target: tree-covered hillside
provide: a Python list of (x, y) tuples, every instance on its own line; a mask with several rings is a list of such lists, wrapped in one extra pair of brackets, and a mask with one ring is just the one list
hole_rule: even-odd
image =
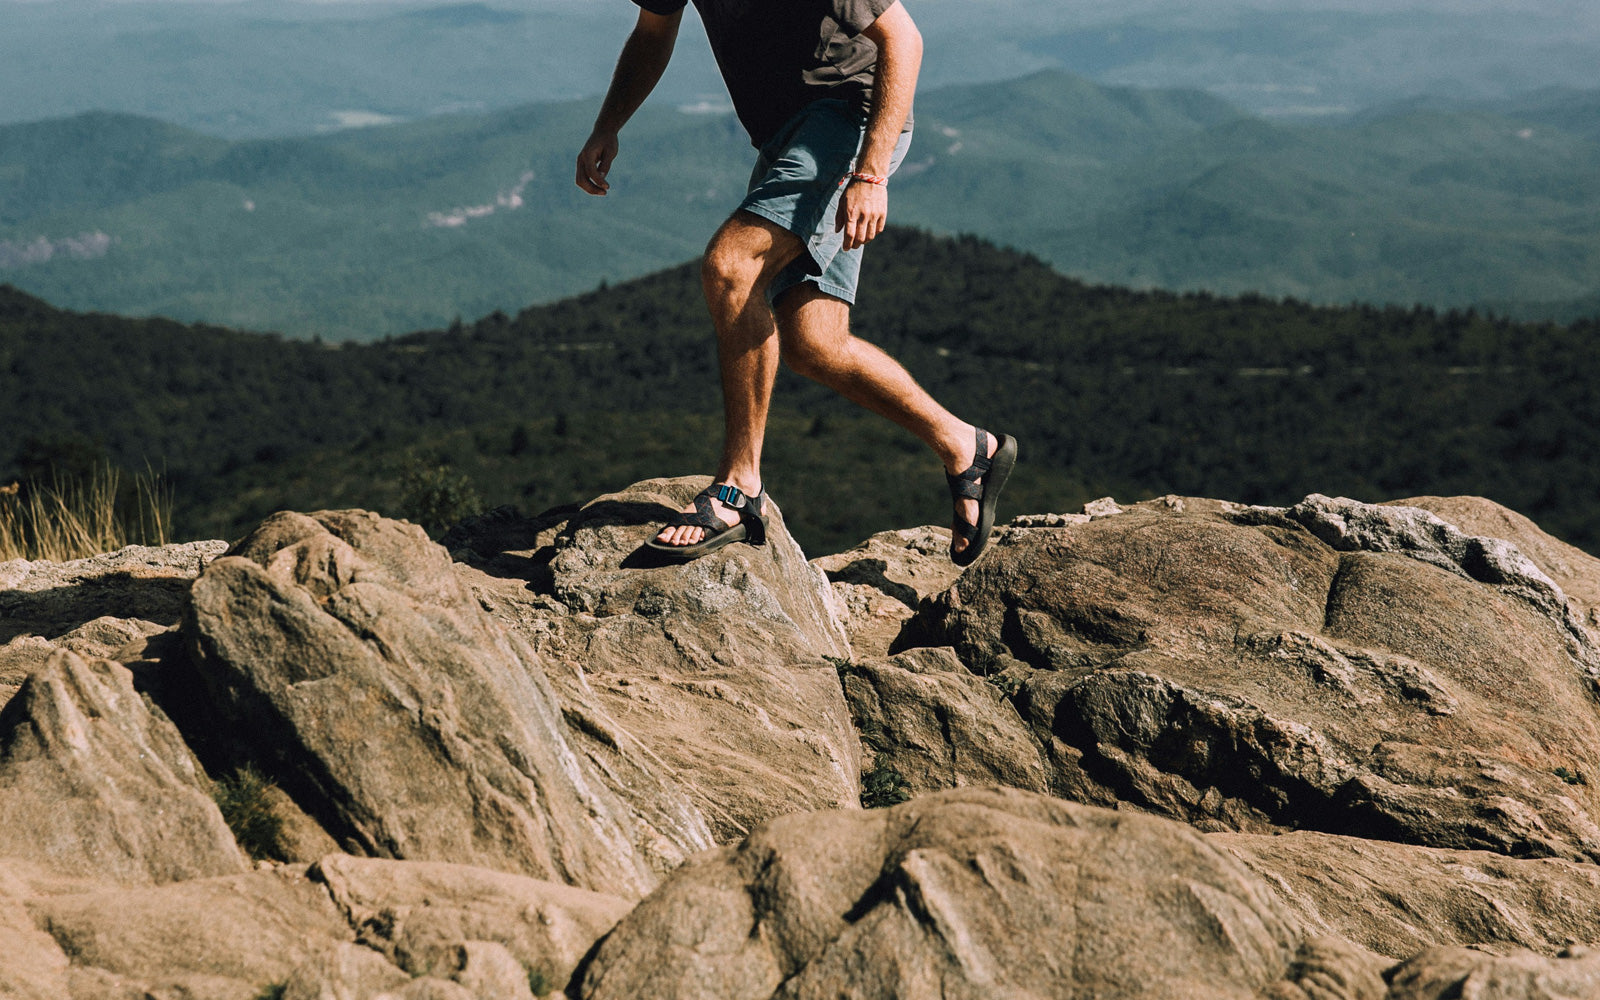
[[(1600, 398), (1597, 327), (1518, 324), (1470, 313), (1391, 308), (1319, 308), (1292, 301), (1139, 292), (1086, 285), (1059, 275), (1034, 257), (893, 228), (869, 256), (856, 330), (893, 352), (951, 409), (1021, 438), (1023, 458), (1008, 494), (1007, 512), (1066, 510), (1100, 494), (1127, 499), (1174, 493), (1283, 504), (1315, 491), (1372, 500), (1427, 493), (1484, 495), (1522, 511), (1573, 543), (1600, 550), (1592, 499), (1600, 493)], [(0, 297), (0, 457), (3, 477), (43, 473), (50, 464), (103, 454), (128, 467), (164, 466), (177, 489), (181, 534), (233, 535), (273, 509), (361, 505), (400, 513), (408, 471), (442, 469), (468, 477), (486, 504), (513, 502), (531, 510), (586, 499), (644, 477), (709, 472), (720, 435), (713, 349), (693, 263), (551, 305), (373, 344), (324, 345), (184, 324), (62, 312), (8, 288)], [(839, 547), (885, 527), (944, 521), (949, 515), (938, 467), (909, 436), (785, 372), (778, 391), (766, 468), (769, 486), (810, 552)]]
[[(104, 114), (0, 128), (0, 279), (65, 307), (178, 318), (333, 339), (370, 339), (566, 296), (649, 272), (694, 255), (743, 192), (750, 160), (749, 144), (732, 118), (648, 106), (626, 131), (607, 199), (590, 198), (572, 185), (573, 157), (593, 118), (593, 100), (294, 139), (225, 142), (151, 120)], [(1144, 287), (1295, 296), (1309, 301), (1491, 306), (1531, 317), (1577, 315), (1600, 291), (1600, 139), (1584, 114), (1593, 97), (1556, 92), (1488, 109), (1416, 105), (1337, 124), (1291, 125), (1250, 117), (1201, 92), (1105, 88), (1065, 74), (1048, 73), (1006, 82), (927, 91), (918, 98), (918, 139), (892, 190), (892, 219), (949, 233), (966, 232), (1030, 252), (1085, 280)]]

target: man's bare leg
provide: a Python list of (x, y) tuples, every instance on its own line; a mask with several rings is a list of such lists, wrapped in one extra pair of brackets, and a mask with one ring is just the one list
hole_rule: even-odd
[[(930, 446), (952, 476), (964, 471), (974, 462), (975, 427), (956, 418), (929, 395), (899, 363), (875, 345), (851, 335), (849, 328), (850, 305), (808, 283), (786, 291), (777, 303), (777, 326), (783, 359), (793, 370), (830, 388), (846, 398), (902, 426)], [(979, 504), (975, 500), (961, 499), (961, 514), (969, 524), (978, 521)], [(994, 454), (1000, 442), (990, 435), (988, 454)], [(958, 537), (954, 550), (964, 550), (966, 543)]]
[[(730, 217), (710, 240), (702, 266), (702, 284), (716, 334), (725, 414), (725, 441), (714, 482), (732, 484), (751, 497), (761, 490), (760, 460), (772, 390), (780, 355), (773, 315), (766, 301), (765, 290), (776, 275), (805, 250), (801, 241), (789, 231), (754, 214), (741, 211)], [(705, 529), (691, 525), (664, 528), (656, 538), (666, 545), (692, 545), (704, 539)], [(738, 524), (738, 513), (714, 500), (713, 511), (728, 525)]]

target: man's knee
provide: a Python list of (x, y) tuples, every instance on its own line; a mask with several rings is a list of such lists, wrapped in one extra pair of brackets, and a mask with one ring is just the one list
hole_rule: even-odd
[(780, 226), (752, 213), (741, 211), (732, 217), (715, 233), (707, 247), (702, 263), (702, 280), (709, 294), (746, 293), (764, 289), (780, 270), (804, 251), (804, 246), (798, 238)]
[(781, 355), (785, 364), (798, 374), (813, 379), (822, 379), (844, 366), (852, 338), (849, 332), (849, 304), (820, 291), (814, 284), (804, 283), (787, 290), (777, 302), (775, 310), (780, 337)]
[(748, 248), (735, 239), (728, 238), (720, 229), (707, 246), (702, 262), (701, 272), (702, 282), (708, 294), (747, 293), (753, 290), (761, 280), (763, 269), (761, 258), (751, 255)]

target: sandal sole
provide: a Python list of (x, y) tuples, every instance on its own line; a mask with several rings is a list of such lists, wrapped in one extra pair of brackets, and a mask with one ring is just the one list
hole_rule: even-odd
[(977, 534), (972, 543), (958, 553), (952, 551), (951, 559), (957, 566), (970, 566), (985, 549), (992, 531), (1000, 494), (1015, 465), (1017, 454), (1017, 441), (1013, 436), (1001, 434), (999, 446), (992, 457), (990, 469), (984, 478), (982, 496), (979, 502), (979, 519), (977, 525)]

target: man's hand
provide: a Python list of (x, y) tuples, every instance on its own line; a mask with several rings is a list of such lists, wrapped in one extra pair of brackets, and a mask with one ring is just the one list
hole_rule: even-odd
[(618, 134), (597, 129), (588, 139), (578, 157), (576, 179), (577, 186), (591, 195), (604, 195), (610, 190), (606, 177), (618, 151)]
[(843, 250), (851, 250), (864, 246), (879, 235), (886, 225), (888, 202), (886, 185), (876, 184), (847, 179), (845, 191), (840, 203), (836, 229), (844, 233)]

